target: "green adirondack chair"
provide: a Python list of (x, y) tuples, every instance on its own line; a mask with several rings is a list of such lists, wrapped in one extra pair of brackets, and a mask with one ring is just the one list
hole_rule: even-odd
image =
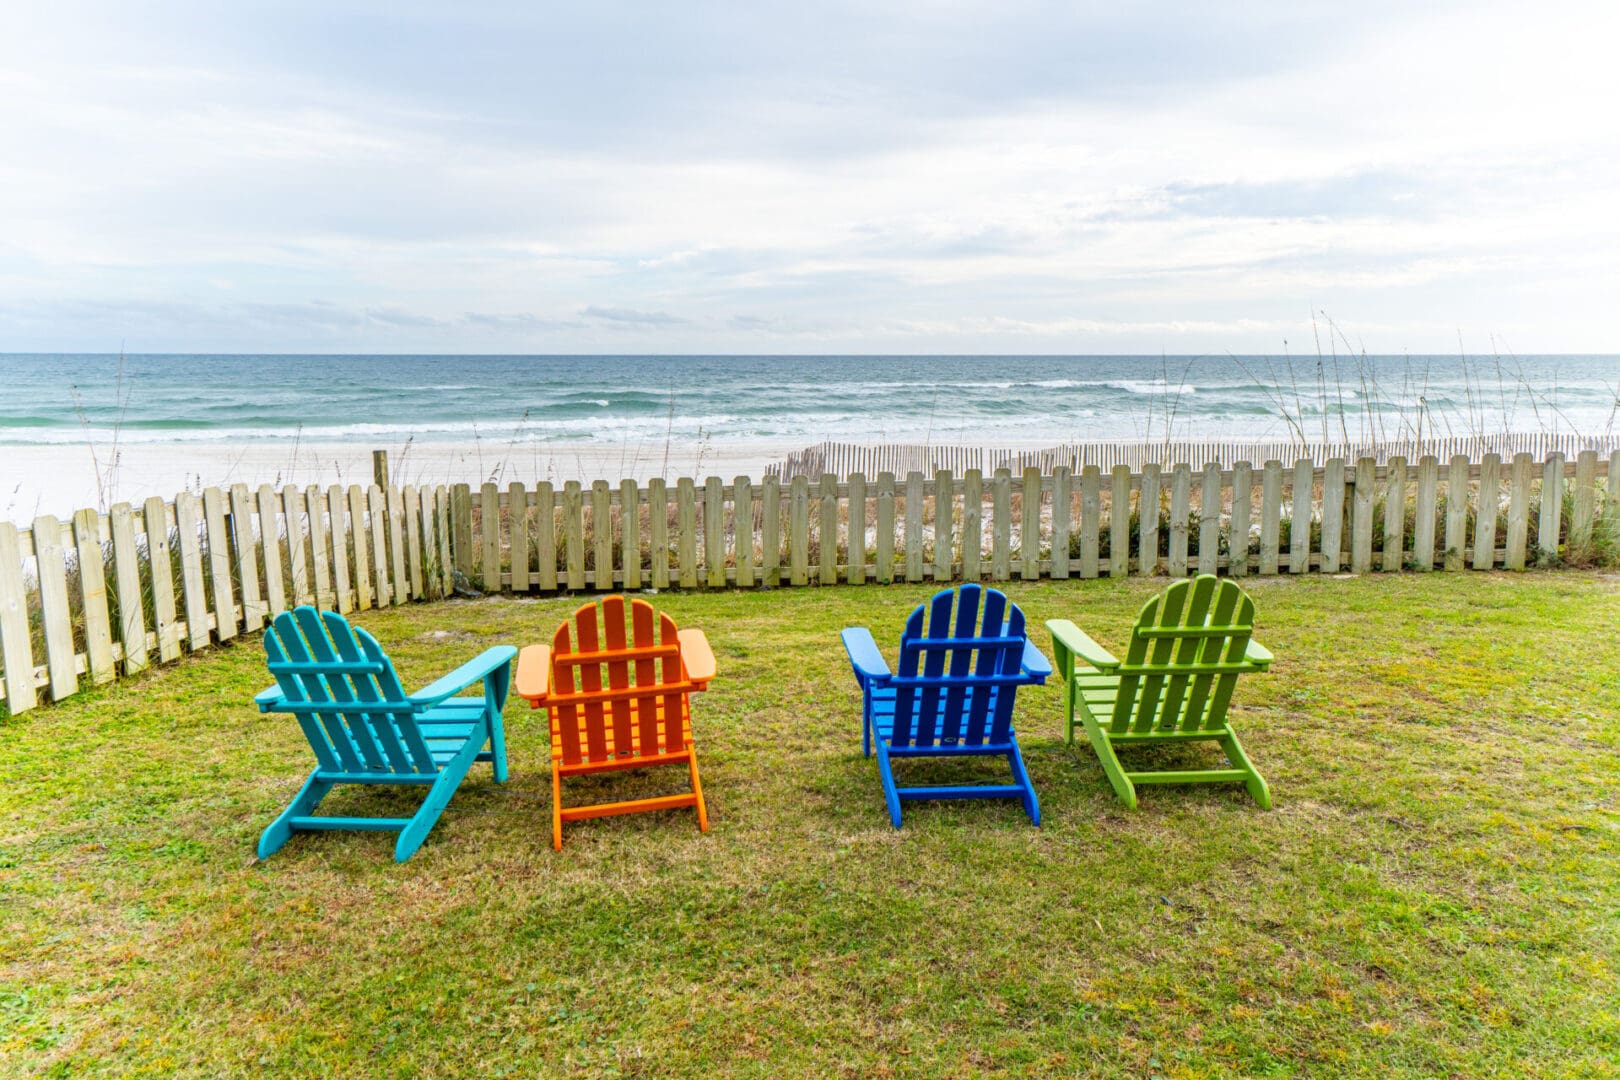
[[(257, 853), (262, 860), (280, 849), (295, 832), (326, 830), (398, 831), (394, 859), (403, 863), (419, 848), (474, 762), (490, 762), (496, 783), (507, 780), (507, 758), (501, 714), (509, 688), (515, 647), (497, 645), (417, 693), (406, 695), (391, 662), (374, 638), (336, 613), (303, 606), (277, 615), (263, 637), (269, 667), (277, 683), (255, 697), (261, 713), (291, 713), (300, 725), (319, 763), (290, 805), (262, 834)], [(411, 818), (316, 816), (314, 810), (334, 786), (346, 784), (427, 786), (427, 797)], [(482, 683), (479, 696), (459, 696), (464, 689)]]
[[(1145, 604), (1133, 628), (1124, 661), (1119, 660), (1067, 619), (1046, 622), (1053, 638), (1057, 669), (1066, 686), (1067, 742), (1073, 743), (1076, 718), (1082, 723), (1116, 793), (1129, 809), (1137, 807), (1137, 784), (1242, 782), (1261, 808), (1270, 809), (1270, 792), (1226, 721), (1228, 708), (1239, 674), (1267, 670), (1273, 655), (1251, 639), (1254, 606), (1248, 595), (1232, 581), (1203, 574), (1195, 579), (1177, 582)], [(1224, 749), (1230, 768), (1188, 770), (1128, 771), (1116, 752), (1123, 747), (1213, 740)]]

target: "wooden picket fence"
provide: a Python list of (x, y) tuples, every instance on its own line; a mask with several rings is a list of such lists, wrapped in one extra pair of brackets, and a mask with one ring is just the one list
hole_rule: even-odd
[(1620, 435), (1590, 435), (1546, 431), (1352, 441), (1281, 440), (1259, 441), (1227, 440), (1106, 440), (1026, 450), (954, 445), (820, 443), (789, 455), (783, 464), (767, 468), (765, 473), (789, 481), (800, 474), (815, 479), (827, 472), (843, 478), (857, 471), (869, 477), (885, 470), (901, 475), (914, 470), (930, 475), (945, 468), (962, 477), (970, 468), (988, 472), (1004, 468), (1018, 474), (1032, 466), (1048, 474), (1063, 466), (1076, 472), (1094, 464), (1106, 473), (1123, 464), (1138, 473), (1151, 464), (1167, 462), (1213, 462), (1228, 470), (1240, 462), (1309, 460), (1321, 467), (1334, 458), (1352, 461), (1371, 456), (1381, 466), (1396, 456), (1412, 462), (1429, 455), (1445, 462), (1460, 454), (1478, 462), (1491, 453), (1507, 460), (1525, 452), (1542, 461), (1556, 453), (1571, 461), (1587, 450), (1606, 458), (1620, 447)]
[(1311, 461), (1129, 467), (979, 471), (836, 476), (750, 479), (664, 480), (468, 487), (218, 488), (77, 513), (67, 522), (43, 515), (26, 528), (0, 521), (0, 696), (11, 715), (140, 670), (261, 629), (274, 614), (303, 602), (346, 613), (470, 591), (512, 593), (1084, 578), (1211, 572), (1258, 574), (1507, 569), (1571, 558), (1620, 542), (1620, 455), (1585, 450), (1570, 462), (1562, 454), (1436, 458)]

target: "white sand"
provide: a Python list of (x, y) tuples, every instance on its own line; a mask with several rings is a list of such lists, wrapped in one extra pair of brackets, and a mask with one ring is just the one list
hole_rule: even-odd
[(64, 517), (80, 507), (105, 507), (121, 501), (137, 502), (155, 494), (169, 500), (176, 492), (218, 485), (370, 483), (373, 449), (388, 449), (394, 483), (422, 484), (539, 482), (579, 481), (692, 477), (748, 475), (758, 480), (767, 465), (779, 464), (801, 444), (673, 445), (666, 454), (662, 440), (655, 445), (610, 447), (529, 443), (515, 445), (487, 442), (479, 445), (415, 443), (404, 449), (349, 443), (305, 443), (295, 447), (287, 441), (228, 444), (189, 442), (130, 444), (120, 448), (114, 469), (108, 448), (97, 446), (95, 457), (87, 446), (0, 446), (0, 518), (23, 522), (42, 512)]

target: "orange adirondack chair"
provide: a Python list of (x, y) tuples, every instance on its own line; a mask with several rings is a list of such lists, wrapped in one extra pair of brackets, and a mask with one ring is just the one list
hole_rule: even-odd
[[(612, 596), (580, 607), (573, 616), (574, 636), (567, 620), (557, 629), (552, 644), (524, 647), (518, 661), (515, 693), (548, 712), (552, 758), (554, 848), (561, 850), (563, 822), (610, 815), (695, 806), (701, 831), (709, 829), (690, 723), (690, 694), (705, 689), (716, 669), (714, 656), (701, 629), (678, 630), (674, 621), (641, 599), (630, 600), (627, 638), (626, 597)], [(566, 807), (562, 803), (563, 776), (682, 763), (690, 768), (692, 792), (679, 795)]]

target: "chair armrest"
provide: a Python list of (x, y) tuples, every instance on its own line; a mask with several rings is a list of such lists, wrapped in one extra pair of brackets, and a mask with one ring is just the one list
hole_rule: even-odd
[(551, 646), (543, 644), (534, 644), (522, 649), (518, 657), (515, 680), (515, 691), (517, 695), (527, 700), (535, 707), (542, 705), (549, 692), (549, 683), (551, 672), (550, 656)]
[(1274, 657), (1270, 651), (1256, 642), (1250, 640), (1247, 645), (1244, 659), (1255, 666), (1258, 670), (1263, 671), (1267, 670)]
[(688, 679), (694, 683), (705, 684), (715, 677), (717, 669), (716, 659), (703, 631), (697, 628), (688, 628), (677, 631), (681, 660)]
[(891, 673), (869, 630), (864, 627), (852, 627), (841, 631), (841, 637), (858, 682), (864, 688), (871, 682), (884, 683), (890, 678)]
[(1076, 657), (1097, 671), (1110, 672), (1120, 666), (1120, 661), (1069, 620), (1048, 620), (1045, 625), (1052, 635), (1059, 662), (1059, 667), (1065, 669), (1065, 676), (1071, 673), (1065, 664), (1065, 654)]
[(1034, 642), (1026, 638), (1021, 664), (1024, 672), (1031, 677), (1036, 684), (1044, 684), (1045, 679), (1052, 674), (1052, 665), (1041, 652)]
[(510, 664), (517, 653), (515, 646), (494, 646), (470, 661), (409, 697), (412, 705), (429, 706), (437, 704), (453, 696), (475, 683), (483, 680)]
[(273, 685), (258, 693), (255, 697), (255, 703), (261, 713), (273, 711), (276, 705), (280, 704), (284, 697), (281, 687), (277, 685)]

